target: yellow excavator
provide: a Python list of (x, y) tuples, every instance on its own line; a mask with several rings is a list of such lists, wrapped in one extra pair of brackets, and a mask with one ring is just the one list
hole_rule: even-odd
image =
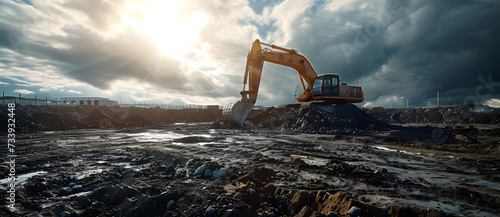
[[(247, 116), (253, 108), (257, 98), (264, 62), (269, 62), (293, 68), (298, 72), (300, 81), (304, 92), (296, 99), (300, 102), (323, 101), (334, 104), (359, 103), (364, 101), (364, 93), (361, 87), (356, 84), (356, 86), (349, 86), (345, 83), (341, 83), (339, 74), (327, 74), (317, 75), (308, 59), (298, 49), (290, 49), (268, 44), (261, 42), (257, 39), (252, 45), (248, 54), (243, 82), (243, 91), (240, 92), (242, 99), (236, 103), (225, 106), (223, 110), (223, 115), (225, 119), (234, 122), (243, 127)], [(244, 89), (249, 81), (248, 90)]]

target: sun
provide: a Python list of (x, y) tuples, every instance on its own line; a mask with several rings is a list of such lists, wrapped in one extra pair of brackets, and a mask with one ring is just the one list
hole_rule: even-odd
[(175, 58), (179, 58), (191, 51), (193, 47), (200, 39), (200, 33), (202, 29), (206, 24), (208, 19), (204, 12), (199, 10), (186, 14), (181, 14), (179, 9), (183, 3), (182, 1), (148, 0), (146, 0), (144, 10), (144, 20), (141, 24), (140, 30), (152, 41), (162, 55), (167, 55)]

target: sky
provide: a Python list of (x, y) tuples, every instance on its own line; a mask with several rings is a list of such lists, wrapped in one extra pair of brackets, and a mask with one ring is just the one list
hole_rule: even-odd
[[(251, 44), (257, 39), (267, 43), (300, 50), (309, 60), (318, 74), (333, 73), (340, 74), (342, 81), (351, 84), (359, 83), (365, 92), (365, 101), (360, 106), (406, 107), (407, 100), (410, 107), (434, 107), (439, 90), (440, 105), (457, 105), (465, 103), (481, 103), (500, 107), (500, 24), (500, 0), (223, 0), (145, 1), (135, 0), (22, 0), (12, 1), (0, 0), (0, 89), (6, 95), (45, 98), (70, 97), (104, 97), (121, 102), (141, 102), (174, 104), (225, 105), (240, 100), (247, 52)], [(265, 62), (257, 105), (274, 106), (296, 102), (295, 96), (299, 81), (297, 72), (292, 69)]]

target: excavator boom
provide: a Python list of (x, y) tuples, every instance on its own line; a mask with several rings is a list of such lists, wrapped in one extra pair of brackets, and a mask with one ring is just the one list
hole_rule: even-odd
[[(234, 122), (243, 127), (247, 116), (252, 109), (257, 100), (260, 83), (264, 62), (268, 62), (289, 67), (294, 69), (298, 72), (303, 91), (297, 100), (300, 102), (306, 102), (316, 100), (323, 100), (335, 104), (363, 102), (364, 98), (364, 93), (359, 86), (348, 86), (344, 83), (340, 83), (340, 76), (335, 74), (326, 74), (318, 76), (308, 59), (298, 50), (285, 48), (279, 46), (262, 43), (257, 39), (252, 45), (248, 54), (243, 81), (243, 91), (240, 92), (242, 99), (236, 103), (226, 106), (223, 111), (224, 118)], [(245, 89), (248, 83), (248, 90)]]

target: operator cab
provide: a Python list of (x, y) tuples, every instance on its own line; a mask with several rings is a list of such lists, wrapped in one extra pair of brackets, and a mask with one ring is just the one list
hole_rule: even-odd
[(339, 75), (333, 74), (323, 74), (325, 75), (321, 75), (317, 76), (313, 84), (313, 97), (321, 96), (325, 96), (338, 97), (339, 95), (339, 89), (340, 79)]

